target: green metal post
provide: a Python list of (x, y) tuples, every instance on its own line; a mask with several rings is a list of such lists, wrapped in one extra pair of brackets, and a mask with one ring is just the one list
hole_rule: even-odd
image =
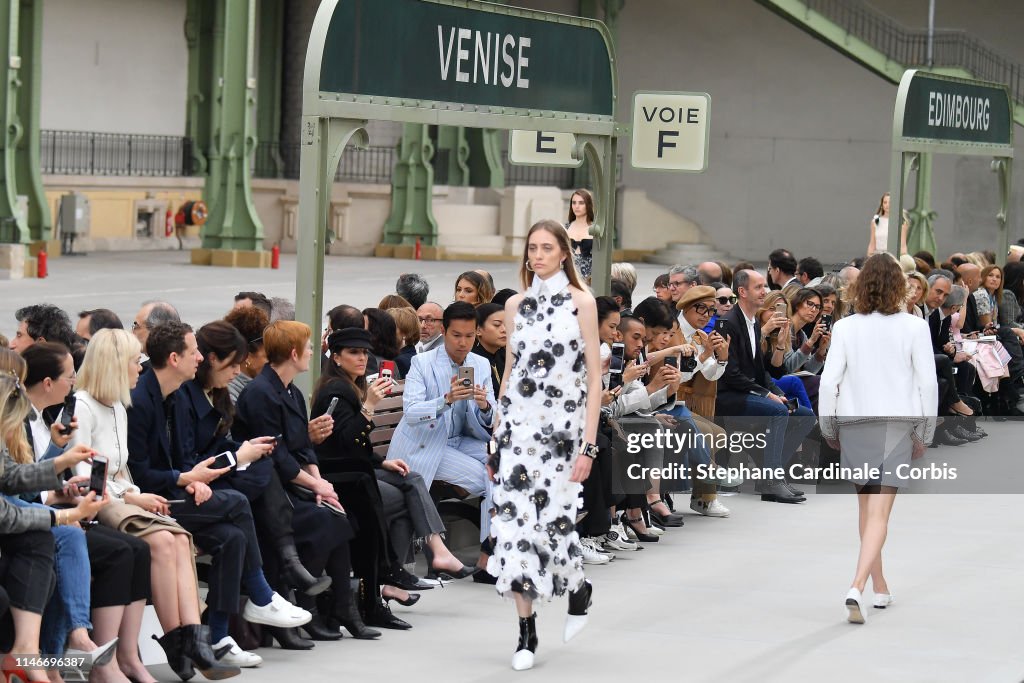
[(1005, 265), (1008, 254), (1010, 241), (1009, 228), (1012, 224), (1011, 215), (1013, 203), (1012, 198), (1012, 171), (1013, 161), (1012, 157), (1002, 157), (993, 159), (991, 166), (992, 171), (996, 173), (998, 178), (1000, 199), (1000, 209), (997, 214), (998, 236), (998, 247), (996, 251), (997, 264), (1001, 266)]
[(406, 123), (403, 128), (403, 135), (399, 145), (399, 156), (392, 178), (391, 212), (384, 226), (384, 244), (413, 244), (419, 236), (424, 246), (436, 245), (438, 231), (432, 210), (432, 202), (434, 170), (431, 162), (434, 152), (428, 125)]
[(435, 179), (440, 175), (442, 179), (442, 184), (453, 186), (468, 186), (470, 179), (470, 171), (468, 163), (470, 155), (470, 147), (467, 140), (466, 129), (460, 126), (446, 126), (442, 125), (434, 127), (435, 160), (442, 165), (435, 167)]
[(465, 133), (470, 151), (468, 162), (470, 175), (469, 184), (474, 187), (503, 188), (505, 184), (505, 178), (502, 153), (502, 143), (504, 131), (492, 129), (486, 129), (468, 128)]
[(617, 136), (609, 136), (577, 135), (577, 159), (581, 155), (585, 158), (590, 170), (595, 202), (595, 221), (589, 231), (594, 238), (591, 287), (595, 294), (606, 295), (610, 292), (611, 268), (616, 230), (615, 221)]
[(19, 19), (19, 38), (21, 86), (17, 102), (17, 118), (22, 128), (22, 133), (16, 151), (15, 173), (19, 192), (28, 197), (27, 220), (31, 241), (53, 239), (50, 209), (46, 199), (41, 176), (40, 152), (41, 142), (40, 123), (42, 75), (41, 70), (41, 54), (43, 15), (42, 0), (21, 0), (21, 9)]
[(3, 66), (5, 73), (5, 83), (0, 93), (3, 109), (2, 160), (0, 167), (0, 179), (3, 183), (3, 190), (0, 194), (0, 243), (28, 243), (30, 234), (26, 219), (18, 209), (17, 168), (17, 149), (23, 134), (23, 128), (18, 116), (18, 105), (21, 94), (22, 82), (20, 70), (21, 60), (19, 43), (20, 25), (20, 0), (7, 0), (0, 9), (0, 39), (3, 43), (5, 62)]
[[(284, 0), (259, 0), (258, 9), (257, 98), (256, 113), (257, 117), (256, 134), (259, 143), (277, 143), (281, 138), (281, 103), (283, 48)], [(278, 146), (267, 149), (263, 158), (274, 177), (284, 177), (284, 162)]]
[(256, 143), (254, 120), (256, 78), (254, 74), (254, 63), (256, 0), (189, 0), (186, 33), (190, 49), (188, 131), (205, 162), (201, 165), (206, 177), (204, 197), (209, 209), (209, 218), (203, 229), (203, 247), (217, 249), (262, 250), (263, 227), (253, 205), (251, 193), (251, 165)]
[[(917, 157), (915, 187), (916, 200), (914, 208), (909, 211), (911, 224), (907, 240), (907, 250), (912, 254), (923, 249), (933, 254), (936, 254), (936, 242), (934, 232), (934, 224), (937, 214), (931, 207), (932, 162), (933, 158), (931, 153), (919, 153)], [(897, 214), (890, 213), (890, 231), (895, 230), (902, 222)]]

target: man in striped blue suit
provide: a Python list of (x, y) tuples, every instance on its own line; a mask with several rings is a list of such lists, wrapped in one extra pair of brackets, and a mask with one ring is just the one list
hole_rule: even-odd
[[(486, 472), (486, 444), (490, 441), (495, 402), (488, 360), (470, 352), (476, 338), (476, 318), (474, 306), (464, 302), (455, 302), (443, 312), (444, 343), (432, 350), (414, 356), (405, 383), (403, 398), (404, 413), (389, 446), (388, 459), (402, 459), (430, 485), (436, 479), (465, 489), (469, 494), (482, 497), (480, 533), (481, 542), (489, 537), (490, 501), (491, 482)], [(459, 379), (461, 368), (472, 368), (472, 381)]]

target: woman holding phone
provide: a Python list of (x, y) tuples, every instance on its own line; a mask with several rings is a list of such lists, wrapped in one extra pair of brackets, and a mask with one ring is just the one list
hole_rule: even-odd
[[(148, 579), (136, 575), (128, 586), (132, 599), (125, 607), (120, 629), (113, 633), (126, 641), (118, 650), (118, 656), (133, 664), (138, 657), (137, 641), (147, 597), (151, 598), (164, 635), (159, 641), (168, 656), (168, 663), (183, 680), (195, 665), (206, 678), (217, 679), (236, 675), (240, 672), (236, 665), (214, 655), (205, 625), (201, 627), (198, 592), (191, 535), (167, 516), (171, 513), (167, 499), (155, 494), (143, 493), (134, 485), (128, 468), (127, 407), (131, 402), (131, 390), (137, 383), (141, 369), (141, 345), (135, 336), (123, 330), (103, 329), (91, 338), (78, 376), (75, 415), (79, 424), (71, 442), (88, 445), (107, 458), (106, 491), (113, 503), (98, 518), (101, 524), (136, 537), (148, 545), (151, 559)], [(90, 467), (82, 463), (75, 469), (79, 475), (90, 475)], [(137, 671), (129, 675), (138, 679), (142, 672)]]
[(494, 445), (488, 469), (494, 479), (493, 502), (497, 513), (492, 522), (494, 553), (488, 561), (487, 572), (497, 578), (496, 589), (502, 595), (514, 597), (519, 621), (519, 642), (511, 664), (516, 671), (532, 668), (538, 642), (533, 601), (569, 594), (569, 611), (562, 638), (567, 642), (584, 629), (593, 589), (584, 576), (579, 537), (575, 529), (582, 482), (587, 479), (598, 448), (596, 442), (601, 406), (601, 366), (596, 303), (577, 273), (566, 229), (555, 221), (543, 220), (531, 226), (526, 241), (520, 275), (524, 291), (506, 302), (506, 320), (511, 331), (498, 411), (494, 418)]

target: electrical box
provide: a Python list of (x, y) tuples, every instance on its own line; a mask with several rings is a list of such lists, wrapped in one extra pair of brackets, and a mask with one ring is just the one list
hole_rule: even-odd
[(73, 192), (61, 196), (58, 218), (62, 235), (87, 236), (90, 228), (90, 207), (88, 198), (83, 193)]

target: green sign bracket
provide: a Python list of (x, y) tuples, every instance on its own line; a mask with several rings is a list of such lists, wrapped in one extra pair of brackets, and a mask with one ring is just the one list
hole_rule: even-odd
[(932, 225), (935, 215), (930, 209), (931, 155), (938, 154), (992, 157), (992, 171), (997, 173), (1000, 190), (1000, 208), (996, 215), (998, 232), (997, 261), (1004, 263), (1008, 251), (1011, 220), (1011, 183), (1014, 152), (1013, 141), (1014, 105), (1005, 85), (918, 70), (907, 70), (899, 84), (893, 118), (890, 213), (891, 218), (887, 249), (894, 254), (900, 254), (900, 225), (904, 207), (904, 189), (913, 169), (918, 173), (916, 185), (917, 200), (908, 239), (908, 250), (912, 252), (923, 248), (935, 254), (936, 246)]

